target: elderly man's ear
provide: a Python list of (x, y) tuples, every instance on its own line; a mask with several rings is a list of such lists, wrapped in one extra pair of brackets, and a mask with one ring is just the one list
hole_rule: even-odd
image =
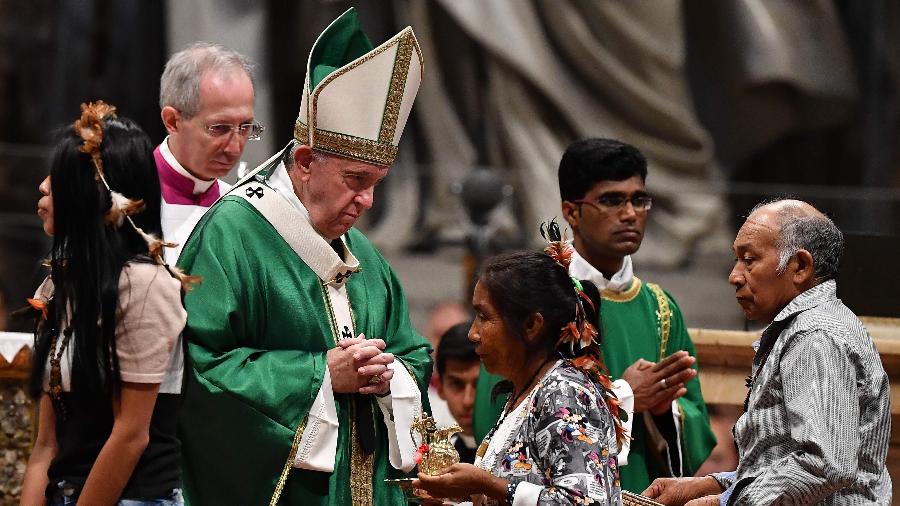
[(307, 145), (303, 144), (298, 144), (293, 153), (294, 167), (295, 169), (300, 168), (302, 173), (308, 173), (313, 154), (313, 150)]
[(794, 255), (789, 264), (789, 272), (795, 285), (803, 291), (814, 285), (815, 281), (814, 263), (813, 258), (810, 252), (804, 249), (800, 249)]

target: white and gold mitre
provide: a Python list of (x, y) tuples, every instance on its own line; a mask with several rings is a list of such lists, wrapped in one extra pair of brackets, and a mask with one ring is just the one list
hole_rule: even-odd
[(411, 27), (407, 27), (375, 49), (361, 28), (355, 8), (351, 8), (332, 22), (319, 36), (310, 51), (300, 110), (295, 127), (295, 139), (315, 149), (387, 167), (392, 164), (397, 154), (399, 142), (421, 81), (423, 66), (421, 51)]

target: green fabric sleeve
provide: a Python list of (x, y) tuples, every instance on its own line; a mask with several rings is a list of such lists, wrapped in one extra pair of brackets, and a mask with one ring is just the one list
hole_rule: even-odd
[[(709, 455), (716, 443), (716, 439), (710, 425), (707, 409), (702, 394), (698, 375), (686, 383), (687, 393), (676, 401), (682, 413), (681, 427), (682, 431), (682, 463), (684, 476), (692, 476)], [(672, 314), (670, 337), (665, 355), (681, 350), (687, 350), (691, 356), (696, 356), (696, 351), (687, 331), (680, 308), (671, 296), (666, 292)], [(698, 369), (696, 361), (693, 368)]]
[[(348, 287), (351, 291), (351, 299), (362, 303), (358, 306), (354, 305), (354, 312), (358, 315), (364, 314), (371, 325), (377, 327), (377, 322), (384, 321), (384, 328), (381, 335), (374, 334), (365, 336), (369, 338), (380, 338), (386, 341), (386, 351), (392, 353), (414, 377), (419, 387), (422, 398), (423, 408), (430, 412), (427, 393), (432, 370), (431, 347), (427, 340), (415, 331), (410, 320), (408, 305), (401, 285), (394, 271), (382, 256), (358, 230), (352, 229), (348, 237), (348, 244), (362, 263), (365, 256), (372, 255), (374, 261), (364, 263), (363, 275), (371, 277), (366, 269), (371, 265), (378, 265), (381, 271), (377, 279), (386, 284), (383, 309), (377, 303), (373, 304), (373, 293), (359, 293), (351, 282)], [(381, 300), (380, 296), (375, 301)]]
[(224, 201), (209, 212), (186, 246), (180, 258), (180, 265), (185, 271), (203, 278), (203, 282), (184, 297), (189, 319), (184, 334), (188, 347), (190, 365), (181, 423), (184, 451), (185, 492), (190, 504), (266, 504), (271, 496), (288, 457), (296, 430), (305, 417), (321, 385), (325, 370), (327, 348), (323, 336), (316, 336), (307, 349), (291, 349), (289, 337), (296, 339), (299, 329), (291, 328), (290, 321), (276, 316), (285, 312), (283, 305), (297, 302), (285, 300), (270, 283), (278, 278), (279, 272), (268, 272), (264, 244), (274, 239), (265, 235), (239, 234), (237, 230), (257, 229), (263, 218), (239, 201)]
[(501, 414), (508, 395), (499, 395), (496, 401), (491, 401), (491, 396), (494, 386), (504, 379), (500, 376), (487, 372), (482, 363), (476, 389), (476, 397), (473, 412), (473, 431), (476, 441), (482, 441), (498, 419)]
[[(288, 428), (295, 429), (306, 415), (322, 383), (325, 370), (327, 348), (299, 350), (286, 347), (279, 349), (278, 334), (289, 334), (297, 331), (281, 324), (270, 312), (270, 308), (277, 310), (277, 303), (269, 304), (269, 292), (264, 290), (257, 275), (265, 269), (259, 264), (261, 259), (250, 254), (255, 248), (233, 233), (219, 208), (220, 217), (204, 228), (185, 258), (184, 268), (193, 275), (201, 275), (204, 281), (185, 296), (185, 305), (189, 316), (185, 331), (194, 372), (236, 398)], [(243, 219), (252, 219), (251, 210), (238, 208), (231, 212)], [(323, 336), (316, 336), (316, 340), (324, 341)], [(270, 333), (276, 334), (276, 339), (269, 338)]]

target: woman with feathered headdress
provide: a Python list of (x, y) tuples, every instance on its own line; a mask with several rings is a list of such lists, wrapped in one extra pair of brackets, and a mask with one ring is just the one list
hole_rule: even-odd
[(82, 115), (71, 128), (65, 130), (55, 148), (49, 176), (41, 183), (38, 210), (45, 232), (54, 238), (48, 261), (51, 272), (30, 302), (37, 320), (31, 390), (40, 400), (40, 416), (37, 440), (27, 468), (22, 495), (22, 504), (116, 504), (122, 499), (161, 499), (180, 504), (180, 444), (175, 432), (182, 387), (183, 355), (179, 336), (187, 317), (181, 303), (181, 284), (191, 280), (161, 261), (160, 191), (149, 138), (132, 120), (116, 117), (114, 107), (98, 102), (82, 105)]
[(489, 259), (473, 293), (475, 319), (468, 334), (488, 371), (506, 378), (505, 387), (511, 393), (502, 415), (479, 447), (475, 464), (456, 464), (436, 476), (421, 475), (413, 485), (427, 492), (431, 497), (472, 497), (476, 504), (568, 505), (573, 504), (617, 505), (622, 503), (616, 456), (623, 435), (618, 407), (599, 349), (599, 293), (593, 284), (568, 277), (569, 246), (556, 238), (544, 252), (516, 252)]

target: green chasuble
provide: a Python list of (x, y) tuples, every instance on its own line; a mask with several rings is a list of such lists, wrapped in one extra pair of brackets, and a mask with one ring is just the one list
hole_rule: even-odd
[[(685, 350), (695, 357), (695, 350), (687, 332), (680, 310), (670, 295), (659, 288), (659, 293), (665, 295), (671, 313), (665, 350), (661, 350), (663, 342), (661, 325), (657, 313), (659, 306), (656, 293), (647, 285), (635, 277), (630, 289), (622, 293), (603, 291), (601, 309), (603, 339), (601, 347), (604, 360), (614, 380), (620, 378), (625, 369), (641, 358), (654, 362), (679, 350)], [(677, 442), (681, 448), (681, 476), (692, 476), (708, 456), (716, 442), (710, 426), (707, 411), (700, 388), (699, 378), (695, 377), (686, 384), (687, 394), (676, 401), (681, 411), (681, 441)], [(648, 458), (648, 437), (643, 418), (640, 414), (632, 421), (631, 446), (627, 465), (620, 467), (621, 483), (624, 490), (640, 493), (660, 474), (652, 469), (659, 469)], [(505, 399), (502, 395), (497, 402), (491, 403), (490, 393), (494, 385), (502, 378), (488, 373), (482, 368), (476, 395), (473, 424), (476, 438), (483, 439), (501, 413)]]
[[(384, 479), (403, 476), (389, 464), (386, 426), (375, 398), (371, 398), (377, 443), (373, 458), (364, 458), (351, 432), (353, 404), (351, 395), (334, 393), (339, 428), (333, 473), (292, 468), (310, 408), (324, 380), (327, 350), (336, 346), (330, 307), (321, 281), (260, 213), (244, 199), (231, 195), (218, 202), (201, 220), (180, 256), (179, 266), (204, 280), (184, 297), (189, 319), (185, 331), (191, 366), (180, 425), (183, 441), (185, 494), (190, 505), (264, 505), (268, 504), (315, 505), (406, 505), (400, 488), (382, 483)], [(363, 234), (352, 228), (343, 238), (362, 268), (345, 282), (356, 333), (386, 340), (387, 349), (417, 382), (424, 404), (432, 365), (427, 342), (412, 329), (404, 296), (393, 270)]]

